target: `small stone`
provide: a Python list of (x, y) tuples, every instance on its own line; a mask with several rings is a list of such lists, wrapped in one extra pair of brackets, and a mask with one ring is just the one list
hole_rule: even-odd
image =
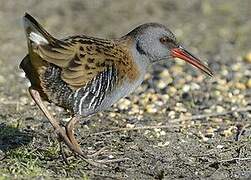
[(108, 157), (109, 159), (113, 159), (115, 157), (113, 155), (109, 155)]
[(0, 84), (2, 84), (6, 82), (5, 78), (4, 77), (0, 75)]
[(225, 146), (221, 145), (217, 145), (216, 147), (217, 149), (221, 149)]
[(144, 133), (146, 135), (150, 133), (152, 131), (149, 130), (145, 130)]
[(64, 109), (62, 107), (57, 106), (56, 105), (55, 110), (59, 112), (64, 112)]
[(137, 105), (136, 104), (132, 104), (132, 107), (130, 112), (129, 110), (129, 114), (143, 114), (143, 111), (139, 109), (141, 108)]
[(159, 89), (163, 89), (167, 87), (167, 83), (162, 80), (160, 80), (159, 82), (158, 80), (157, 86)]
[(223, 119), (219, 118), (212, 118), (211, 121), (215, 123), (222, 123), (223, 121)]
[(5, 155), (5, 154), (1, 149), (0, 152), (0, 160), (3, 159), (4, 159)]
[(199, 85), (196, 83), (191, 83), (191, 90), (199, 90), (200, 89), (200, 85)]
[(175, 117), (175, 111), (171, 111), (168, 113), (168, 117), (172, 118), (173, 120)]
[[(144, 116), (140, 114), (141, 115), (137, 115), (137, 120), (142, 120)], [(143, 115), (143, 111), (141, 111), (142, 113)]]
[(230, 91), (228, 94), (228, 98), (232, 98), (233, 96), (233, 95)]
[(124, 100), (121, 100), (118, 106), (119, 109), (122, 110), (127, 110), (129, 107), (131, 103), (131, 101), (127, 99), (122, 99)]
[(240, 94), (240, 90), (239, 89), (235, 89), (234, 91), (233, 89), (233, 95), (237, 95)]
[(247, 88), (251, 88), (251, 79), (249, 79), (246, 84)]
[(160, 130), (160, 135), (163, 136), (167, 135), (166, 134), (166, 132), (162, 130), (161, 132)]
[(166, 70), (164, 70), (160, 73), (160, 77), (164, 79), (170, 77), (171, 76), (169, 72), (167, 71), (169, 70), (164, 69)]
[(183, 114), (185, 115), (183, 116), (187, 117), (191, 117), (193, 115), (189, 112), (187, 112)]
[(232, 126), (230, 127), (226, 130), (223, 131), (223, 135), (226, 137), (228, 137), (232, 135), (233, 134), (233, 130), (237, 128), (234, 126)]
[(206, 131), (206, 133), (214, 133), (214, 129), (211, 127), (209, 127)]
[(173, 82), (173, 81), (172, 77), (168, 71), (169, 70), (163, 70), (160, 74), (159, 76), (161, 76), (159, 77), (165, 81), (165, 84), (169, 84)]
[(145, 109), (147, 110), (145, 111), (152, 114), (157, 112), (158, 111), (156, 107), (152, 104), (148, 104), (150, 105), (147, 105)]
[(231, 66), (232, 70), (236, 71), (240, 71), (241, 67), (241, 64), (239, 63), (235, 63)]
[(170, 88), (169, 86), (168, 92), (169, 92), (171, 96), (176, 95), (174, 94), (178, 91), (177, 90), (175, 87), (171, 86)]
[(34, 101), (31, 101), (30, 100), (29, 105), (32, 106), (36, 105)]
[(246, 88), (245, 84), (238, 82), (236, 84), (235, 82), (235, 87), (238, 89), (243, 90), (247, 89)]
[(187, 110), (184, 106), (183, 108), (183, 104), (181, 103), (176, 103), (176, 107), (174, 109), (175, 111), (182, 112), (187, 112)]
[(187, 63), (186, 62), (178, 58), (178, 59), (179, 60), (175, 61), (177, 65), (179, 65), (183, 66)]
[(154, 131), (156, 132), (160, 132), (162, 130), (158, 128), (155, 128)]
[(182, 89), (183, 92), (188, 92), (190, 90), (190, 86), (185, 84)]
[(159, 106), (159, 107), (164, 105), (164, 102), (162, 101), (155, 101), (155, 103), (154, 101), (155, 105)]
[(150, 103), (154, 102), (158, 100), (158, 96), (156, 94), (150, 93), (149, 92), (147, 93), (142, 94), (142, 99), (143, 97), (142, 104), (144, 105), (149, 103), (150, 101)]
[(152, 102), (159, 100), (158, 99), (158, 95), (154, 93), (149, 93), (148, 98), (149, 101)]
[(26, 97), (20, 97), (20, 101), (21, 105), (27, 105), (29, 103), (29, 99)]
[(109, 116), (112, 118), (116, 117), (116, 113), (112, 112), (108, 114), (110, 115)]
[(62, 118), (62, 121), (67, 122), (69, 122), (71, 119), (71, 117), (67, 118)]
[[(173, 66), (169, 69), (173, 72), (173, 75), (179, 75), (183, 73), (183, 68), (180, 66)], [(178, 61), (182, 61), (176, 58), (177, 59), (176, 63)]]
[(170, 98), (168, 94), (164, 94), (166, 95), (162, 95), (161, 98), (164, 100), (165, 104)]
[(214, 137), (214, 129), (211, 127), (207, 129), (206, 132), (205, 137), (210, 138)]
[(212, 114), (212, 110), (210, 109), (204, 109), (203, 111), (206, 113), (210, 114), (211, 112)]
[(198, 138), (199, 136), (202, 140), (203, 141), (205, 142), (209, 140), (209, 138), (204, 136), (204, 134), (202, 134), (199, 130), (198, 134)]
[(225, 109), (221, 106), (216, 106), (216, 111), (219, 113), (221, 113), (225, 111)]
[(217, 90), (215, 92), (214, 90), (214, 95), (217, 96), (221, 96), (221, 92)]
[(164, 147), (169, 145), (171, 143), (168, 141), (164, 142), (163, 144), (163, 142), (159, 142), (157, 146), (160, 147)]
[(204, 142), (208, 141), (210, 139), (207, 137), (203, 136), (202, 139)]
[(176, 86), (179, 86), (177, 87), (182, 86), (178, 89), (182, 89), (181, 88), (186, 82), (185, 78), (181, 78), (177, 80), (177, 82)]
[(233, 115), (236, 119), (237, 118), (239, 117), (239, 113), (238, 112), (234, 112)]
[(244, 58), (244, 60), (250, 63), (251, 63), (251, 52), (249, 52)]
[(127, 125), (126, 123), (126, 128), (134, 128), (135, 126), (135, 124), (132, 124), (128, 123)]

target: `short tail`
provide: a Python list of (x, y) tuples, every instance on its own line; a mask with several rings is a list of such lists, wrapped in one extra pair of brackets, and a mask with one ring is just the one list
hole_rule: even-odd
[(25, 29), (26, 37), (27, 35), (28, 44), (30, 47), (30, 43), (34, 43), (37, 45), (44, 44), (48, 44), (53, 43), (56, 39), (47, 32), (32, 16), (27, 13), (26, 12), (23, 18), (23, 24)]

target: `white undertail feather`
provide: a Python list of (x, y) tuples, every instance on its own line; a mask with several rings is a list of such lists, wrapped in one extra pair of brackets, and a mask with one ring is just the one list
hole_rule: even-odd
[(41, 35), (34, 32), (31, 32), (28, 37), (31, 41), (38, 45), (43, 44), (48, 44), (48, 41), (42, 36)]
[(34, 43), (35, 45), (48, 44), (53, 40), (53, 37), (37, 22), (33, 17), (26, 13), (24, 17), (23, 18), (23, 25), (25, 30), (26, 36), (28, 40), (28, 43)]

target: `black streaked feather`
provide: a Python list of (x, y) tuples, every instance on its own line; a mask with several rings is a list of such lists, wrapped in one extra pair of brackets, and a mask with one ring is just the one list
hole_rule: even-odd
[[(107, 95), (113, 91), (117, 83), (117, 72), (116, 68), (112, 66), (113, 67), (107, 67), (107, 69), (99, 74), (84, 87), (74, 93), (78, 93), (77, 94), (74, 99), (75, 103), (76, 102), (73, 108), (75, 112), (83, 115), (90, 114), (91, 114), (96, 111), (96, 110), (102, 103), (104, 99)], [(86, 95), (86, 93), (88, 93), (88, 97), (87, 95), (85, 99), (80, 99)]]

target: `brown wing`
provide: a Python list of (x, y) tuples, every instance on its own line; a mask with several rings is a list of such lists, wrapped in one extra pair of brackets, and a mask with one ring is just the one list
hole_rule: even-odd
[(64, 81), (73, 88), (78, 88), (85, 85), (100, 73), (105, 71), (107, 68), (114, 67), (117, 69), (118, 75), (118, 79), (122, 79), (126, 76), (130, 79), (135, 79), (138, 74), (138, 72), (134, 65), (130, 54), (128, 50), (123, 46), (116, 44), (112, 41), (109, 41), (97, 39), (93, 39), (82, 37), (73, 37), (63, 41), (57, 41), (52, 44), (41, 45), (37, 46), (36, 52), (42, 59), (59, 67), (63, 70), (61, 76)]

